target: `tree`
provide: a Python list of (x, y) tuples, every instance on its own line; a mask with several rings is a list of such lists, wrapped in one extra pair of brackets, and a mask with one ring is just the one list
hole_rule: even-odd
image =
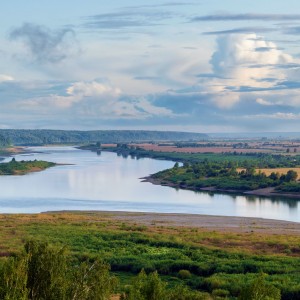
[(63, 247), (58, 248), (49, 246), (47, 243), (32, 241), (25, 243), (25, 251), (16, 257), (8, 259), (1, 267), (0, 272), (0, 299), (11, 300), (103, 300), (109, 300), (113, 292), (117, 285), (117, 279), (109, 273), (110, 267), (98, 260), (91, 262), (84, 262), (77, 266), (69, 264), (66, 253), (66, 249)]
[(159, 277), (157, 271), (147, 275), (143, 269), (132, 283), (132, 284), (126, 293), (122, 295), (121, 299), (124, 300), (168, 300), (167, 295), (166, 285)]
[(11, 258), (5, 262), (2, 266), (0, 273), (0, 299), (15, 300), (28, 300), (27, 277), (27, 259), (24, 257), (17, 257), (15, 258)]
[(272, 172), (269, 177), (270, 179), (275, 180), (279, 180), (280, 176), (280, 174), (278, 172), (274, 173), (276, 172)]
[(28, 269), (27, 270), (27, 288), (29, 292), (29, 299), (46, 299), (48, 300), (63, 299), (67, 289), (67, 283), (66, 279), (67, 275), (66, 254), (65, 248), (57, 248), (51, 247), (46, 243), (39, 243), (34, 241), (30, 241), (25, 244), (25, 249), (27, 256)]
[(74, 273), (72, 277), (73, 278), (72, 282), (70, 299), (75, 300), (89, 299), (94, 300), (104, 300), (109, 299), (112, 294), (118, 283), (117, 278), (109, 274), (110, 266), (98, 260), (97, 260), (92, 263), (90, 262), (86, 262), (82, 263), (79, 267)]
[(286, 175), (285, 177), (285, 181), (289, 182), (293, 181), (297, 181), (296, 180), (298, 176), (297, 172), (293, 170), (289, 170)]

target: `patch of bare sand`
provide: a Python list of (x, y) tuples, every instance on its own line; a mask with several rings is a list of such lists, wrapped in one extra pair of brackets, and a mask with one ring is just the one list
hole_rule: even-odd
[(272, 234), (300, 235), (300, 223), (277, 220), (257, 218), (221, 216), (198, 215), (194, 214), (162, 213), (149, 213), (127, 212), (110, 212), (106, 211), (100, 212), (93, 211), (94, 215), (99, 213), (99, 216), (118, 221), (135, 224), (149, 226), (178, 227), (182, 227), (197, 228), (205, 230), (211, 230), (223, 232), (233, 232), (237, 233), (252, 232)]

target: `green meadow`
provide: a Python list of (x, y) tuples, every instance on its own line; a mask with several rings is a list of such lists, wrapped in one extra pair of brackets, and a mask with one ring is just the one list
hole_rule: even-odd
[(167, 223), (158, 225), (154, 222), (147, 226), (141, 223), (129, 222), (124, 222), (112, 213), (84, 212), (63, 213), (54, 213), (23, 215), (0, 215), (0, 254), (3, 262), (9, 257), (21, 252), (25, 242), (29, 240), (42, 241), (58, 247), (66, 247), (68, 255), (74, 265), (88, 260), (93, 261), (98, 259), (110, 265), (111, 271), (120, 281), (116, 293), (122, 293), (132, 283), (132, 279), (143, 270), (148, 274), (157, 271), (161, 280), (167, 284), (168, 288), (175, 288), (182, 285), (194, 291), (201, 291), (213, 299), (237, 299), (245, 288), (264, 273), (266, 284), (279, 290), (283, 299), (300, 299), (300, 237), (296, 235), (274, 234), (257, 232), (236, 232), (216, 231), (200, 228), (185, 227), (175, 226)]

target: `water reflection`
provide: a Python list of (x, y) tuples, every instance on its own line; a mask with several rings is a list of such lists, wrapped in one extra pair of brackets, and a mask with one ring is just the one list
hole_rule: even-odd
[(243, 216), (268, 218), (295, 221), (300, 221), (300, 211), (297, 200), (291, 199), (262, 197), (216, 193), (210, 191), (196, 192), (155, 185), (141, 182), (140, 178), (173, 166), (173, 162), (126, 156), (119, 155), (102, 151), (98, 153), (80, 150), (69, 147), (50, 147), (46, 148), (32, 148), (37, 152), (27, 155), (17, 155), (16, 160), (23, 160), (40, 159), (68, 164), (52, 168), (45, 171), (24, 176), (0, 176), (0, 183), (1, 192), (0, 197), (0, 212), (16, 212), (20, 213), (31, 212), (38, 212), (48, 210), (115, 210), (138, 211), (189, 213), (213, 215)]

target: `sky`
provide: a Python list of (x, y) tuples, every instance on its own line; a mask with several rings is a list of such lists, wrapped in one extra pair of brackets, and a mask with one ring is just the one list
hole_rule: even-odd
[(1, 2), (0, 19), (0, 128), (61, 129), (93, 130), (100, 129), (132, 129), (207, 132), (295, 132), (300, 130), (300, 2), (296, 0), (251, 0), (211, 0), (187, 1), (87, 0), (42, 1), (32, 0), (5, 0)]

